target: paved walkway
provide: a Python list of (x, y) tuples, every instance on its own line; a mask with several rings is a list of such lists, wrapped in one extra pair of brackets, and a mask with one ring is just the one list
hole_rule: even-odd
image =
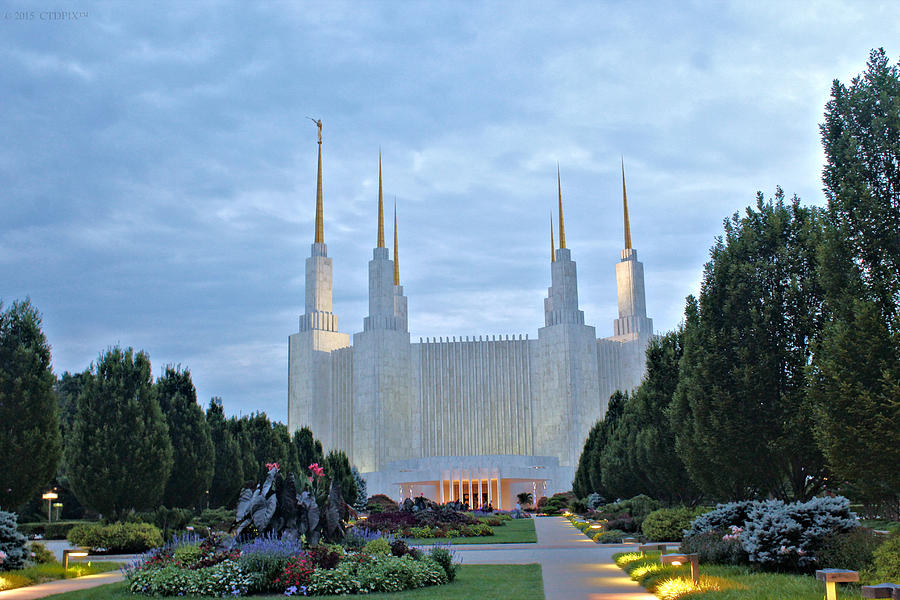
[[(539, 563), (542, 567), (544, 591), (546, 600), (656, 600), (655, 596), (647, 592), (613, 563), (612, 555), (625, 550), (628, 546), (597, 545), (563, 517), (540, 517), (534, 520), (539, 542), (532, 544), (459, 545), (454, 547), (454, 551), (463, 564), (520, 564)], [(479, 600), (494, 600), (483, 598)]]
[(118, 571), (110, 572), (69, 579), (57, 580), (31, 586), (0, 592), (0, 600), (30, 600), (67, 592), (92, 588), (98, 586), (117, 582), (123, 579), (122, 573)]
[[(454, 546), (454, 551), (463, 564), (541, 564), (545, 596), (546, 600), (656, 600), (655, 596), (646, 592), (613, 563), (611, 555), (626, 550), (627, 545), (597, 545), (563, 517), (542, 517), (534, 519), (539, 542), (535, 544), (488, 544)], [(19, 589), (0, 592), (0, 600), (30, 600), (70, 591), (89, 588), (123, 580), (120, 571), (64, 580), (59, 580)], [(483, 597), (478, 600), (506, 600)]]

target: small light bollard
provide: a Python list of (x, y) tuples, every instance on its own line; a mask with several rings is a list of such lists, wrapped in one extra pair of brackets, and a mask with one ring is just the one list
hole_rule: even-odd
[(663, 554), (667, 548), (667, 544), (661, 543), (651, 543), (649, 544), (645, 544), (639, 545), (638, 549), (641, 553), (641, 556), (644, 556), (646, 552), (657, 551)]
[(826, 600), (837, 600), (836, 583), (853, 582), (859, 582), (859, 575), (857, 571), (842, 569), (822, 569), (815, 572), (816, 578), (825, 582), (826, 594)]
[(69, 561), (70, 557), (86, 557), (90, 554), (86, 549), (82, 548), (77, 548), (75, 549), (65, 549), (63, 552), (63, 561), (64, 573), (68, 572), (69, 565)]
[(639, 542), (639, 540), (635, 537), (624, 537), (623, 536), (622, 543), (627, 544), (635, 544)]
[(880, 583), (882, 584), (862, 586), (862, 598), (885, 599), (900, 599), (900, 584), (888, 583)]
[(661, 555), (660, 560), (662, 564), (671, 564), (677, 566), (679, 566), (689, 562), (691, 566), (691, 575), (694, 587), (699, 589), (699, 555), (695, 553), (689, 554), (665, 554)]

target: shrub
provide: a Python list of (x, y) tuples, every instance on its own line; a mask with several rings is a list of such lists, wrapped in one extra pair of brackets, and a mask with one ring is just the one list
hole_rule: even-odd
[(641, 530), (648, 539), (656, 541), (680, 541), (696, 516), (697, 510), (684, 507), (677, 508), (665, 508), (654, 511), (647, 516), (642, 523)]
[(372, 513), (389, 512), (393, 512), (399, 509), (399, 504), (384, 494), (378, 494), (369, 498), (366, 503), (366, 509)]
[(16, 513), (0, 511), (0, 571), (13, 570), (23, 568), (26, 556), (25, 548), (26, 538), (18, 531), (17, 524), (17, 517)]
[(390, 543), (384, 538), (378, 538), (367, 543), (363, 549), (364, 553), (371, 555), (388, 555), (392, 554), (392, 548)]
[(880, 581), (900, 582), (900, 534), (895, 532), (873, 552), (875, 575)]
[(882, 536), (875, 534), (873, 530), (861, 526), (848, 532), (834, 532), (825, 536), (819, 550), (816, 555), (817, 565), (821, 568), (840, 568), (858, 571), (870, 570), (873, 566), (874, 552), (886, 539)]
[(614, 529), (612, 530), (602, 531), (594, 535), (592, 539), (597, 543), (622, 543), (622, 541), (625, 536), (626, 532)]
[(447, 577), (448, 582), (454, 581), (459, 565), (453, 562), (453, 554), (449, 547), (435, 545), (430, 550), (428, 556), (443, 568)]
[(162, 506), (153, 511), (133, 513), (128, 520), (135, 522), (153, 524), (161, 530), (164, 538), (168, 539), (171, 533), (177, 531), (184, 530), (193, 518), (193, 513), (191, 510), (182, 508), (174, 508), (170, 509)]
[(28, 547), (26, 553), (31, 561), (36, 564), (47, 564), (57, 562), (54, 553), (49, 550), (40, 542), (31, 542)]
[(18, 527), (20, 532), (29, 537), (41, 536), (45, 539), (66, 539), (67, 534), (74, 526), (84, 523), (84, 521), (56, 521), (50, 523), (44, 522), (20, 523)]
[(615, 529), (630, 533), (638, 532), (639, 522), (626, 513), (625, 514), (615, 515), (611, 515), (606, 525), (608, 529)]
[(221, 507), (214, 509), (204, 509), (196, 520), (197, 523), (211, 529), (225, 530), (234, 522), (236, 515), (236, 511)]
[(342, 557), (342, 553), (338, 551), (333, 547), (322, 545), (310, 550), (307, 554), (315, 568), (329, 570), (336, 568), (339, 564)]
[(173, 565), (153, 568), (139, 568), (126, 574), (131, 592), (149, 595), (173, 596), (191, 594), (213, 596), (235, 596), (247, 594), (251, 584), (251, 578), (237, 562), (229, 560), (213, 566), (195, 570), (183, 569)]
[(128, 553), (141, 552), (151, 548), (157, 547), (163, 544), (162, 534), (156, 526), (148, 523), (116, 523), (108, 525), (94, 524), (77, 525), (71, 529), (67, 537), (72, 544), (97, 549), (104, 549), (111, 553)]
[(698, 533), (690, 533), (683, 538), (680, 548), (681, 552), (698, 554), (700, 563), (707, 563), (731, 565), (744, 564), (748, 562), (747, 554), (743, 549), (738, 535), (714, 530)]
[(303, 554), (302, 542), (277, 539), (271, 536), (256, 537), (251, 541), (241, 545), (241, 551), (239, 563), (244, 572), (251, 574), (250, 592), (283, 591), (275, 581), (280, 578), (292, 557)]
[(749, 511), (747, 523), (741, 536), (741, 542), (751, 561), (770, 567), (789, 568), (805, 570), (815, 566), (816, 560), (815, 555), (827, 534), (849, 531), (859, 526), (858, 518), (849, 510), (849, 501), (842, 497), (819, 497), (806, 502), (787, 505), (773, 501), (764, 502)]
[(599, 494), (595, 492), (590, 494), (587, 498), (586, 501), (587, 508), (591, 510), (595, 510), (601, 505), (605, 504), (605, 499)]
[[(691, 525), (689, 532), (690, 535), (711, 531), (727, 531), (733, 526), (743, 528), (748, 519), (749, 513), (768, 503), (755, 501), (741, 501), (715, 505), (715, 509), (702, 514), (695, 519)], [(771, 501), (775, 506), (783, 504), (779, 501)]]

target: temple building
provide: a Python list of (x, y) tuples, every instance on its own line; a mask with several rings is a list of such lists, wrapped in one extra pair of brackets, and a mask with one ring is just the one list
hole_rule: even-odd
[(576, 464), (591, 426), (605, 414), (609, 396), (617, 390), (631, 390), (639, 384), (645, 369), (645, 352), (654, 330), (646, 313), (643, 266), (631, 244), (623, 165), (624, 247), (615, 269), (619, 309), (612, 336), (599, 339), (579, 308), (576, 265), (566, 244), (561, 185), (558, 172), (558, 249), (551, 220), (550, 286), (544, 302), (545, 323), (532, 335), (428, 338), (410, 341), (407, 301), (399, 274), (396, 208), (394, 214), (393, 260), (385, 243), (381, 159), (379, 163), (377, 243), (369, 264), (369, 308), (361, 330), (351, 335), (340, 332), (332, 303), (332, 259), (328, 257), (324, 233), (321, 127), (319, 123), (315, 237), (305, 267), (305, 312), (299, 317), (299, 330), (289, 336), (289, 378), (288, 427), (291, 432), (308, 425), (327, 449), (342, 449), (366, 479), (369, 494), (384, 493), (396, 500), (422, 495), (439, 502), (459, 499), (474, 507), (490, 502), (496, 508), (511, 509), (519, 492), (532, 492), (535, 498), (571, 489)]

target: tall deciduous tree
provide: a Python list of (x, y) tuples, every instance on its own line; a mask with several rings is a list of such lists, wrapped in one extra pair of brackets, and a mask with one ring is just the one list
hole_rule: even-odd
[(692, 479), (709, 497), (734, 499), (770, 496), (805, 498), (816, 492), (822, 483), (823, 465), (821, 454), (810, 440), (813, 428), (804, 370), (811, 357), (810, 343), (821, 327), (823, 294), (818, 281), (816, 251), (823, 238), (819, 210), (802, 207), (796, 197), (787, 205), (779, 188), (772, 202), (758, 194), (756, 210), (748, 208), (744, 217), (735, 216), (725, 223), (725, 236), (717, 240), (704, 272), (699, 299), (688, 298), (680, 379), (672, 408), (672, 426), (676, 433), (676, 448)]
[(214, 470), (210, 490), (210, 506), (217, 507), (221, 506), (230, 507), (234, 505), (244, 482), (244, 475), (240, 447), (237, 441), (228, 429), (221, 398), (213, 397), (206, 412), (206, 419), (215, 453)]
[(53, 390), (55, 380), (51, 368), (50, 347), (41, 328), (41, 315), (28, 299), (15, 303), (5, 312), (0, 302), (0, 507), (12, 510), (30, 498), (55, 475), (60, 460), (61, 450), (57, 403)]
[(171, 508), (194, 508), (204, 505), (213, 474), (215, 454), (208, 427), (203, 411), (197, 402), (196, 393), (189, 370), (167, 366), (165, 372), (155, 383), (156, 396), (166, 421), (173, 450), (173, 467), (165, 488), (163, 499), (164, 505)]
[(153, 389), (150, 360), (144, 352), (134, 353), (133, 348), (114, 347), (101, 355), (96, 365), (92, 365), (78, 399), (72, 429), (66, 444), (65, 459), (73, 491), (82, 503), (108, 516), (120, 516), (130, 509), (146, 509), (158, 507), (172, 468), (172, 447), (166, 423)]
[(835, 476), (852, 484), (863, 501), (890, 504), (896, 514), (900, 505), (900, 417), (900, 235), (900, 65), (890, 65), (883, 50), (872, 51), (865, 73), (853, 79), (849, 87), (834, 81), (821, 130), (826, 159), (823, 177), (827, 201), (828, 238), (822, 253), (822, 271), (830, 320), (818, 341), (811, 371), (811, 391), (817, 407), (819, 443)]

